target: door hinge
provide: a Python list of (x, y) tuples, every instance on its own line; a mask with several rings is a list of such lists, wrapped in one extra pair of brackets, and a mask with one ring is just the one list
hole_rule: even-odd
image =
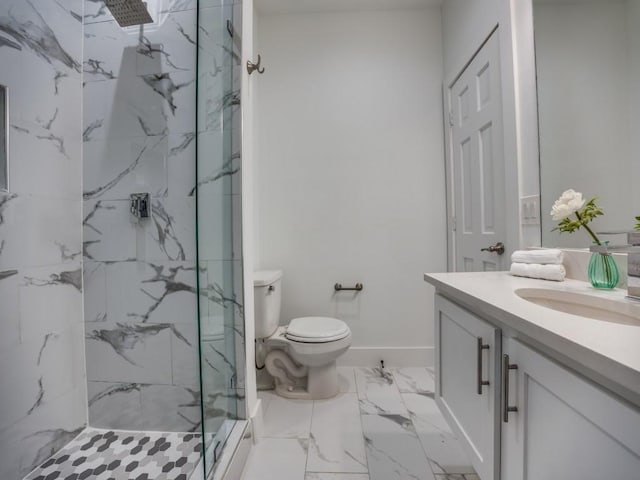
[(450, 111), (449, 114), (449, 125), (450, 127), (454, 127), (455, 125), (454, 119), (453, 112)]
[(451, 220), (452, 230), (453, 232), (457, 231), (457, 220), (455, 216), (453, 216)]

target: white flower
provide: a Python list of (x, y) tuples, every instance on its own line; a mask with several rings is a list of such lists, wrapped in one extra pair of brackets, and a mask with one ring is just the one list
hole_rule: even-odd
[(559, 199), (555, 201), (550, 214), (555, 221), (559, 221), (564, 219), (582, 208), (586, 202), (583, 198), (582, 193), (574, 191), (572, 188), (562, 193)]

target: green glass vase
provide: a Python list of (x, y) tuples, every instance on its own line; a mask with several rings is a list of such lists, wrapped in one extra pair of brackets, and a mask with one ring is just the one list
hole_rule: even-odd
[[(588, 270), (589, 281), (594, 288), (608, 290), (614, 289), (617, 285), (619, 280), (619, 273), (617, 265), (613, 256), (609, 253), (594, 252), (591, 257)], [(602, 242), (602, 246), (607, 246), (609, 242)]]

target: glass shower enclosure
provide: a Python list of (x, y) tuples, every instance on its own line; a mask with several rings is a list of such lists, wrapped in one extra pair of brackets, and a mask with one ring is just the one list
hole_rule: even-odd
[(199, 304), (198, 308), (200, 341), (202, 428), (204, 443), (204, 461), (206, 477), (216, 468), (224, 447), (235, 448), (233, 444), (226, 445), (231, 433), (238, 428), (238, 421), (245, 418), (244, 391), (245, 358), (242, 261), (241, 200), (241, 152), (240, 69), (242, 4), (223, 1), (199, 0), (198, 10), (197, 67), (197, 164), (196, 172), (197, 250)]

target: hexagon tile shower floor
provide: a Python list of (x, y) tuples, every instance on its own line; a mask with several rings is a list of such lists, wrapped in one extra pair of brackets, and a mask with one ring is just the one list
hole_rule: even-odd
[(25, 480), (82, 480), (86, 479), (97, 480), (189, 480), (201, 457), (202, 443), (200, 434), (180, 433), (115, 431), (87, 429), (66, 446), (26, 477)]

